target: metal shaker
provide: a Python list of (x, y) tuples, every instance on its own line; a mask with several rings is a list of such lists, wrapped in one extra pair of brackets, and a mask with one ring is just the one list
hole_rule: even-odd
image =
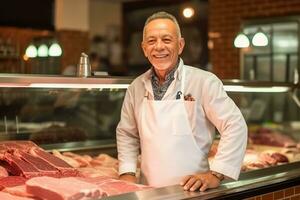
[(91, 76), (91, 67), (89, 59), (87, 54), (83, 53), (81, 53), (81, 54), (78, 66), (77, 67), (77, 76), (82, 77), (86, 77)]

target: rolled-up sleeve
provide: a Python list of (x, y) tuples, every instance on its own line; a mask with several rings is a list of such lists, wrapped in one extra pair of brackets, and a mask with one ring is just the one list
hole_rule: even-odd
[(117, 147), (119, 164), (119, 174), (127, 172), (136, 172), (137, 164), (137, 157), (139, 153), (139, 144), (140, 144), (137, 125), (134, 113), (133, 105), (134, 103), (133, 98), (131, 94), (130, 86), (126, 92), (121, 111), (121, 118), (116, 130)]
[(247, 144), (247, 126), (245, 121), (239, 109), (235, 104), (231, 98), (227, 95), (223, 87), (222, 83), (215, 75), (211, 75), (205, 82), (204, 88), (207, 88), (202, 95), (204, 98), (204, 109), (208, 118), (214, 125), (218, 130), (221, 136), (219, 143), (217, 152), (210, 166), (211, 170), (221, 173), (235, 180), (237, 180), (239, 176)]

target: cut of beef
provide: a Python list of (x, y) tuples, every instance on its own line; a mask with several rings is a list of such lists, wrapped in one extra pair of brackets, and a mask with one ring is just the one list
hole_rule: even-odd
[(61, 172), (62, 176), (75, 176), (79, 175), (79, 174), (78, 170), (77, 170), (68, 164), (64, 161), (50, 154), (39, 148), (32, 148), (30, 151), (31, 154), (42, 159), (47, 162), (51, 165), (57, 169)]
[(22, 197), (17, 196), (9, 194), (9, 193), (4, 192), (0, 191), (0, 199), (3, 200), (33, 200), (32, 198)]
[(81, 177), (77, 178), (77, 179), (90, 183), (96, 184), (99, 188), (101, 190), (102, 196), (102, 197), (116, 195), (125, 193), (138, 191), (147, 189), (151, 189), (152, 187), (147, 186), (128, 182), (114, 179), (106, 177), (85, 178), (79, 178)]
[(26, 185), (24, 184), (22, 185), (20, 185), (12, 187), (7, 187), (2, 190), (4, 192), (8, 193), (12, 195), (24, 197), (29, 197), (34, 198), (34, 196), (33, 195), (26, 192)]
[(25, 177), (19, 176), (7, 176), (9, 177), (0, 178), (0, 187), (2, 187), (2, 189), (8, 187), (12, 187), (22, 185), (24, 185), (27, 179), (23, 178)]
[(117, 179), (119, 176), (118, 172), (115, 168), (111, 167), (97, 166), (93, 167), (90, 167), (78, 168), (79, 172), (85, 177), (92, 177), (107, 176), (105, 177), (113, 178)]
[[(73, 168), (64, 161), (56, 157), (40, 148), (31, 141), (2, 141), (0, 144), (0, 166), (4, 167), (10, 174), (15, 175), (21, 175), (28, 178), (38, 176), (49, 176), (58, 177), (71, 176), (75, 176), (79, 175), (78, 170)], [(0, 169), (0, 177), (5, 175), (5, 171)]]
[(80, 163), (74, 159), (73, 158), (62, 155), (59, 151), (55, 150), (54, 151), (53, 149), (52, 154), (55, 156), (60, 159), (64, 161), (71, 166), (75, 168), (79, 168), (80, 167)]
[(73, 177), (65, 178), (40, 177), (36, 177), (31, 179), (26, 182), (26, 188), (27, 192), (35, 196), (43, 199), (52, 200), (78, 200), (84, 197), (95, 198), (100, 197), (100, 191), (97, 186), (97, 185), (90, 183), (82, 181)]
[(47, 198), (47, 200), (70, 200), (68, 199), (76, 200), (89, 198), (93, 199), (102, 197), (115, 195), (142, 190), (148, 189), (152, 188), (147, 186), (146, 186), (109, 178), (105, 177), (90, 178), (76, 177), (59, 178), (45, 177), (36, 177), (31, 179), (26, 182), (26, 192), (36, 197), (43, 198), (41, 199)]
[(15, 150), (17, 151), (14, 151), (14, 155), (27, 162), (31, 164), (38, 169), (39, 172), (42, 172), (38, 175), (50, 176), (59, 177), (60, 174), (59, 171), (47, 162), (40, 158), (32, 155), (28, 153), (19, 150)]
[(249, 132), (249, 141), (253, 144), (257, 144), (273, 146), (284, 147), (292, 146), (296, 146), (296, 144), (295, 140), (288, 135), (268, 129), (262, 128), (259, 129), (255, 131), (257, 132)]
[(271, 154), (271, 157), (275, 159), (277, 162), (278, 163), (288, 163), (289, 161), (287, 157), (288, 156), (282, 155), (284, 154), (277, 152), (275, 152)]
[[(1, 147), (2, 146), (2, 150), (3, 148), (7, 151), (13, 151), (17, 149), (20, 150), (28, 152), (32, 147), (38, 147), (37, 145), (30, 141), (2, 141), (4, 142), (0, 142)], [(1, 151), (1, 148), (0, 149)]]
[(34, 177), (39, 175), (39, 172), (37, 168), (31, 164), (23, 160), (19, 159), (19, 158), (8, 153), (5, 153), (5, 160), (7, 163), (6, 167), (4, 164), (4, 167), (8, 170), (10, 174), (15, 175), (17, 176), (22, 175), (27, 178)]

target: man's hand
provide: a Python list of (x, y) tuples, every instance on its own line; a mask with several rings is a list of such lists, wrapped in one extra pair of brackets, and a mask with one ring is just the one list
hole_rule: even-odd
[(199, 191), (204, 191), (209, 188), (217, 188), (220, 184), (221, 181), (209, 171), (210, 172), (201, 173), (193, 175), (185, 176), (180, 183), (184, 190), (192, 191), (201, 190)]
[(124, 174), (119, 176), (119, 180), (121, 180), (129, 182), (136, 183), (137, 181), (136, 176), (128, 174)]

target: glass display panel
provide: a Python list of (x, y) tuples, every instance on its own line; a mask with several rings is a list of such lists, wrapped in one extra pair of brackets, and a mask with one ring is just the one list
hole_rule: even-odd
[(126, 89), (50, 89), (28, 88), (0, 88), (0, 140), (14, 140), (16, 139), (31, 140), (39, 144), (46, 144), (94, 140), (115, 139), (115, 129), (120, 117), (120, 112)]

